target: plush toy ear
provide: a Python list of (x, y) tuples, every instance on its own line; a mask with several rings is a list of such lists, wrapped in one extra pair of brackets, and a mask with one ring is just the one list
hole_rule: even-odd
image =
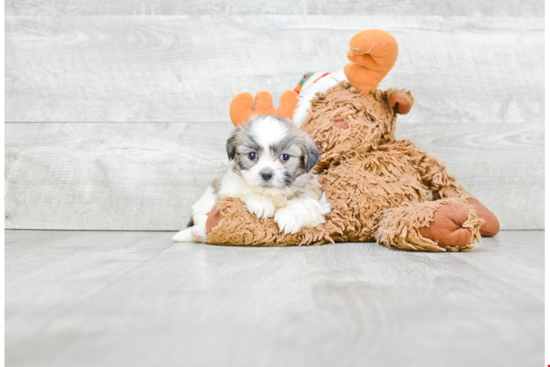
[(414, 99), (412, 95), (409, 91), (402, 89), (390, 89), (386, 91), (388, 101), (390, 106), (396, 113), (404, 115), (408, 113), (411, 109), (414, 103)]

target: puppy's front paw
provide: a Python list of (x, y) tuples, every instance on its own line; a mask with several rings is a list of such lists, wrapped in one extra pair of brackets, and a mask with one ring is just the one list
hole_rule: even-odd
[(275, 213), (275, 207), (272, 201), (266, 198), (257, 197), (253, 197), (246, 200), (246, 205), (248, 210), (259, 218), (267, 218), (272, 217)]
[(288, 208), (284, 208), (277, 211), (275, 215), (274, 219), (278, 226), (280, 232), (283, 232), (293, 234), (299, 231), (302, 226), (301, 220), (300, 219), (296, 212), (286, 209)]
[(325, 223), (324, 215), (330, 211), (330, 205), (323, 194), (323, 197), (318, 201), (313, 199), (299, 200), (294, 201), (286, 207), (279, 209), (275, 215), (275, 220), (278, 225), (281, 232), (290, 233), (292, 234), (298, 232), (303, 227), (312, 228), (322, 223)]

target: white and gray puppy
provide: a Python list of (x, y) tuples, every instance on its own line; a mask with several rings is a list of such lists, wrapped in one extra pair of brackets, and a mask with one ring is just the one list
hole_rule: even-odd
[(286, 233), (295, 233), (303, 227), (312, 227), (325, 222), (324, 215), (330, 211), (330, 205), (322, 191), (316, 175), (310, 172), (319, 160), (320, 153), (315, 143), (310, 136), (303, 132), (290, 120), (273, 116), (257, 116), (249, 122), (236, 128), (226, 144), (227, 153), (231, 163), (228, 172), (215, 180), (207, 189), (201, 199), (193, 205), (190, 226), (176, 234), (172, 239), (176, 241), (203, 241), (206, 236), (206, 222), (209, 212), (217, 201), (225, 197), (234, 197), (242, 200), (250, 212), (261, 218), (273, 217), (280, 230)]

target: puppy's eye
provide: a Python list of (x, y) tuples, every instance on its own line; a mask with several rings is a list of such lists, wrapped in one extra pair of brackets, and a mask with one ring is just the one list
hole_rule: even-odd
[(257, 156), (256, 152), (252, 152), (248, 153), (248, 157), (250, 160), (254, 160), (258, 157)]
[(288, 161), (290, 157), (288, 154), (282, 154), (280, 157), (281, 160), (284, 161)]

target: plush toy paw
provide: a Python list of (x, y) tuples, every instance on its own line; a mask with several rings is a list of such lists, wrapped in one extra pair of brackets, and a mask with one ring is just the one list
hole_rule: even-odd
[(471, 198), (466, 200), (473, 207), (476, 212), (477, 216), (484, 220), (484, 222), (480, 228), (480, 232), (481, 236), (486, 237), (491, 237), (497, 234), (500, 230), (500, 225), (498, 220), (496, 216), (486, 207), (482, 203), (475, 199)]
[(209, 213), (206, 223), (206, 232), (207, 234), (211, 232), (213, 228), (217, 226), (221, 219), (221, 211), (218, 205), (216, 204), (215, 204)]
[(252, 197), (246, 199), (245, 203), (248, 210), (259, 218), (269, 218), (274, 216), (276, 210), (274, 205), (272, 201), (267, 198), (259, 197)]
[(420, 234), (424, 237), (438, 243), (441, 248), (461, 248), (471, 246), (473, 233), (468, 229), (463, 227), (463, 223), (468, 220), (468, 211), (464, 206), (457, 203), (447, 203), (434, 211), (433, 215), (433, 219), (428, 226), (419, 228)]

